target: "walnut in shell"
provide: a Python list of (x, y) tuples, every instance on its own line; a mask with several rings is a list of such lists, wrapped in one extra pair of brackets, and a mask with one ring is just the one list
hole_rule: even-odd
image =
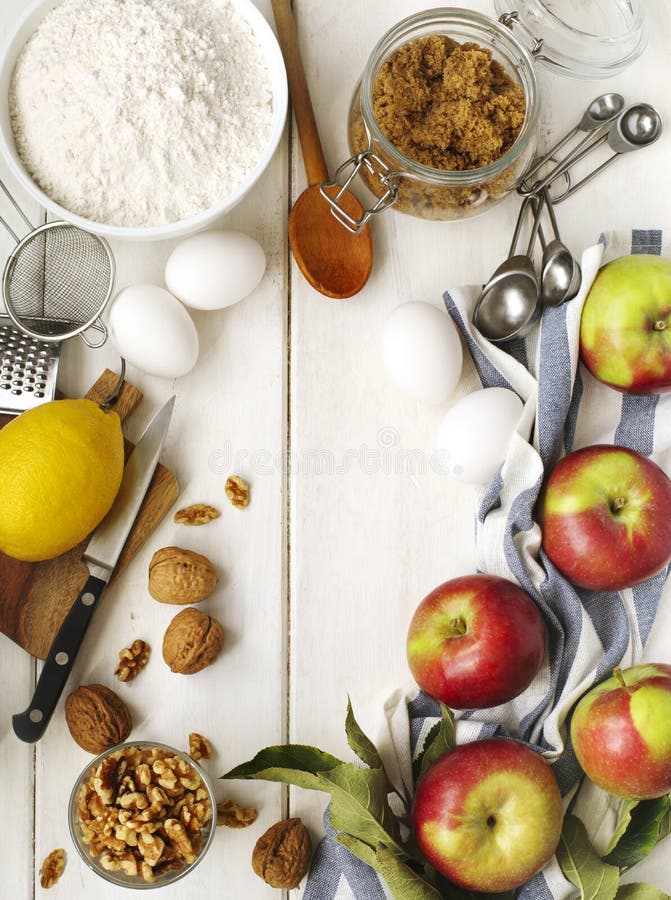
[(295, 889), (309, 870), (312, 851), (312, 846), (309, 833), (298, 817), (281, 821), (270, 827), (258, 840), (253, 850), (252, 865), (254, 872), (267, 883), (274, 887), (286, 889)]
[(149, 592), (153, 598), (163, 603), (181, 605), (199, 602), (212, 594), (217, 583), (217, 576), (214, 567), (208, 558), (191, 550), (171, 546), (160, 549), (154, 554), (149, 564)]
[(181, 674), (195, 674), (214, 662), (224, 645), (224, 630), (221, 624), (214, 618), (190, 606), (177, 614), (169, 624), (164, 636), (162, 649), (164, 660), (173, 672)]
[(101, 684), (93, 684), (86, 686), (81, 686), (67, 697), (65, 704), (65, 713), (66, 721), (72, 737), (79, 746), (90, 753), (99, 754), (127, 738), (132, 728), (131, 715), (125, 703), (115, 692)]

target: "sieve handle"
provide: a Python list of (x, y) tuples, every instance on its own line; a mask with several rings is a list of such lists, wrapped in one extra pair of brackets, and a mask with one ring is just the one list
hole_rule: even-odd
[(0, 217), (0, 223), (12, 237), (18, 246), (20, 239), (14, 231), (9, 225), (4, 218)]
[(89, 326), (92, 330), (96, 330), (101, 334), (101, 338), (98, 342), (94, 342), (85, 336), (84, 332), (80, 332), (79, 336), (83, 343), (90, 349), (97, 349), (103, 346), (107, 339), (108, 333), (107, 328), (100, 318), (98, 318)]
[[(28, 227), (29, 231), (34, 231), (34, 226), (27, 217), (10, 192), (4, 183), (0, 179), (0, 189), (4, 192), (5, 196), (9, 199), (14, 208), (19, 214)], [(2, 222), (7, 227), (6, 223)], [(18, 238), (16, 238), (17, 242), (18, 244)]]

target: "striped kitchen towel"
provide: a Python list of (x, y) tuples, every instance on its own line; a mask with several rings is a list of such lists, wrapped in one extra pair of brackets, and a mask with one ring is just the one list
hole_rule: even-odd
[[(519, 737), (539, 750), (552, 763), (564, 796), (574, 792), (582, 775), (566, 736), (565, 719), (579, 697), (618, 664), (625, 667), (641, 662), (652, 627), (671, 628), (671, 604), (661, 604), (667, 572), (629, 590), (608, 593), (576, 589), (559, 574), (541, 549), (541, 532), (532, 515), (544, 475), (562, 455), (580, 447), (598, 443), (620, 444), (650, 456), (671, 475), (671, 396), (625, 396), (597, 382), (577, 360), (582, 304), (601, 264), (628, 253), (671, 254), (661, 230), (606, 234), (582, 255), (583, 283), (580, 294), (566, 305), (545, 310), (541, 323), (527, 338), (498, 347), (483, 339), (470, 323), (480, 288), (475, 286), (449, 291), (443, 296), (449, 313), (462, 333), (483, 387), (500, 386), (514, 389), (525, 403), (524, 412), (500, 472), (476, 501), (477, 562), (479, 570), (516, 581), (535, 598), (548, 623), (549, 641), (546, 663), (528, 690), (512, 703), (490, 710), (458, 713), (457, 736), (459, 743), (499, 733)], [(398, 690), (386, 702), (376, 738), (390, 775), (409, 797), (413, 790), (411, 762), (439, 713), (437, 704), (421, 693)], [(389, 900), (390, 894), (378, 875), (339, 846), (327, 825), (327, 835), (318, 847), (304, 900)], [(585, 780), (580, 790), (576, 807), (598, 849), (606, 846), (615, 825), (617, 803)], [(519, 900), (566, 900), (573, 892), (554, 859), (541, 874), (517, 892)]]

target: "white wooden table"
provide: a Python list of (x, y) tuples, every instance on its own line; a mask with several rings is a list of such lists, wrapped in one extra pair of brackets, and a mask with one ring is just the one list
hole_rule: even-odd
[[(473, 570), (473, 491), (421, 463), (432, 453), (435, 430), (444, 410), (420, 406), (403, 398), (387, 383), (378, 352), (378, 338), (388, 312), (404, 301), (423, 300), (440, 307), (442, 291), (451, 284), (483, 281), (505, 255), (517, 209), (513, 198), (482, 218), (456, 224), (428, 223), (389, 211), (374, 225), (375, 265), (370, 282), (355, 300), (338, 302), (325, 299), (308, 287), (289, 258), (285, 228), (289, 204), (304, 188), (304, 174), (293, 122), (277, 153), (254, 192), (225, 219), (225, 225), (251, 234), (265, 247), (268, 263), (265, 279), (251, 297), (227, 311), (194, 314), (201, 341), (200, 361), (190, 375), (171, 382), (128, 371), (147, 399), (128, 424), (129, 437), (136, 437), (154, 410), (174, 391), (178, 401), (163, 460), (179, 475), (182, 505), (203, 500), (222, 508), (222, 518), (203, 528), (187, 530), (167, 518), (104, 600), (77, 661), (69, 687), (99, 681), (116, 688), (132, 709), (135, 736), (185, 746), (189, 730), (203, 731), (217, 750), (207, 769), (216, 777), (268, 744), (292, 741), (315, 744), (336, 754), (348, 754), (343, 725), (348, 691), (365, 724), (374, 724), (368, 711), (395, 687), (408, 683), (404, 634), (418, 600), (440, 581)], [(11, 731), (11, 714), (27, 707), (40, 665), (4, 637), (0, 641), (0, 767), (4, 816), (0, 898), (25, 900), (41, 894), (38, 872), (44, 855), (64, 845), (69, 863), (51, 896), (79, 900), (122, 896), (122, 890), (104, 884), (82, 865), (67, 834), (66, 807), (73, 780), (90, 757), (73, 743), (65, 725), (61, 703), (44, 738), (35, 746), (22, 745)], [(397, 20), (428, 5), (420, 0), (343, 0), (339, 3), (295, 0), (308, 78), (327, 159), (332, 168), (347, 156), (346, 119), (351, 91), (376, 40)], [(191, 678), (171, 674), (160, 657), (162, 634), (175, 609), (155, 603), (147, 593), (147, 562), (156, 548), (175, 543), (207, 554), (223, 574), (215, 595), (203, 605), (225, 624), (228, 645), (215, 666)], [(195, 872), (166, 893), (173, 900), (221, 897), (251, 900), (281, 896), (252, 874), (250, 859), (254, 841), (273, 821), (300, 814), (318, 840), (326, 797), (262, 783), (217, 783), (219, 795), (259, 807), (259, 820), (247, 830), (219, 829), (210, 853)], [(575, 251), (592, 242), (602, 229), (670, 225), (671, 176), (668, 134), (654, 147), (617, 164), (559, 211), (565, 239)], [(645, 4), (651, 27), (648, 51), (625, 74), (601, 84), (565, 79), (543, 72), (543, 139), (565, 132), (592, 98), (606, 89), (655, 103), (671, 124), (671, 7), (660, 0)], [(143, 281), (159, 283), (171, 244), (115, 244), (120, 286)], [(88, 352), (76, 339), (65, 346), (60, 387), (73, 396), (83, 391), (106, 365), (118, 365), (112, 347)], [(136, 637), (147, 639), (155, 649), (149, 666), (134, 684), (118, 686), (113, 674), (117, 652)], [(232, 508), (224, 496), (225, 478), (235, 471), (252, 482), (252, 502), (244, 513)], [(639, 875), (671, 891), (671, 867), (658, 850)], [(0, 0), (0, 24), (5, 31), (24, 7), (24, 0)], [(663, 636), (654, 633), (649, 658), (671, 661)], [(472, 367), (466, 365), (459, 394), (475, 387)], [(491, 0), (471, 0), (470, 6), (492, 14)], [(41, 212), (26, 201), (26, 208), (36, 220)], [(270, 20), (268, 0), (259, 0)]]

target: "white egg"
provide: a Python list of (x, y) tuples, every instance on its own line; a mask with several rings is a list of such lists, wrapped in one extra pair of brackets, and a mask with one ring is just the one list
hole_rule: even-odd
[(254, 239), (240, 232), (229, 230), (211, 230), (196, 234), (182, 241), (174, 249), (166, 262), (165, 279), (168, 289), (183, 302), (193, 308), (210, 310), (224, 308), (236, 303), (251, 293), (261, 281), (265, 270), (266, 261), (263, 249)]
[(463, 359), (462, 346), (455, 326), (447, 314), (434, 306), (423, 302), (408, 302), (396, 308), (389, 316), (384, 327), (381, 340), (381, 352), (385, 368), (389, 377), (402, 391), (416, 400), (430, 404), (442, 404), (448, 400), (460, 378)]
[(488, 484), (503, 463), (512, 437), (523, 411), (523, 403), (513, 391), (498, 386), (475, 391), (461, 398), (448, 412), (439, 427), (436, 442), (437, 458), (441, 468), (460, 481), (472, 484)]
[(198, 357), (199, 343), (196, 328), (186, 309), (173, 295), (163, 288), (149, 284), (137, 284), (124, 289), (115, 298), (109, 311), (108, 322), (111, 337), (119, 352), (127, 361), (148, 374), (165, 377), (179, 377), (192, 369)]

